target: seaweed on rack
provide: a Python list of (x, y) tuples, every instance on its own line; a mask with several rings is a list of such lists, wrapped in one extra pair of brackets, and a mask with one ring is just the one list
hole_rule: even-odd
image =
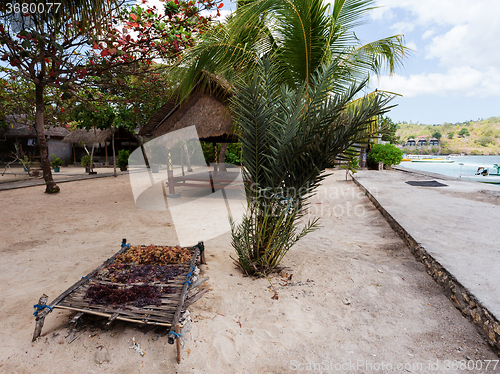
[(155, 282), (166, 283), (182, 273), (183, 269), (177, 266), (167, 265), (136, 265), (116, 264), (112, 264), (100, 271), (97, 275), (99, 279), (104, 280), (108, 279), (113, 282), (130, 284), (135, 283), (150, 283)]
[(160, 297), (165, 293), (172, 293), (176, 291), (171, 287), (165, 287), (165, 288), (147, 285), (134, 286), (126, 288), (121, 288), (115, 285), (108, 285), (94, 284), (88, 288), (85, 298), (90, 299), (89, 304), (114, 305), (123, 305), (129, 303), (133, 303), (133, 305), (138, 306), (152, 305), (161, 306), (161, 301)]
[(152, 244), (148, 246), (132, 246), (125, 252), (115, 258), (115, 263), (154, 264), (162, 265), (169, 264), (180, 264), (189, 261), (191, 257), (189, 249), (176, 246), (157, 246)]

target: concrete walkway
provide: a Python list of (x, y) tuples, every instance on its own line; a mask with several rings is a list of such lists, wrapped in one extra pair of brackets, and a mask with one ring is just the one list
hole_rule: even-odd
[[(444, 286), (448, 295), (460, 310), (483, 329), (490, 342), (500, 347), (500, 272), (500, 186), (467, 181), (441, 175), (418, 172), (360, 170), (355, 176), (357, 184), (361, 186), (390, 223), (404, 238), (417, 258), (426, 265), (430, 274)], [(425, 187), (408, 185), (406, 181), (430, 181), (435, 180), (446, 185), (442, 187)]]
[[(0, 191), (36, 186), (45, 185), (45, 180), (41, 177), (30, 177), (20, 168), (11, 168), (2, 176), (0, 175)], [(107, 168), (95, 168), (96, 174), (88, 175), (83, 167), (65, 167), (58, 173), (52, 172), (55, 183), (62, 183), (81, 180), (100, 178), (113, 176), (113, 168), (105, 167)], [(122, 172), (117, 168), (117, 175), (126, 174), (129, 172)]]

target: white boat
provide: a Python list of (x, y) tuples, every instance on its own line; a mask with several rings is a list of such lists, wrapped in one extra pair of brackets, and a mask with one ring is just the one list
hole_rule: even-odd
[(464, 179), (485, 183), (500, 184), (500, 167), (498, 164), (494, 164), (493, 167), (485, 167), (483, 166), (478, 168), (477, 172), (473, 175), (461, 175), (460, 177)]
[(455, 162), (449, 157), (444, 158), (444, 157), (443, 157), (421, 156), (417, 158), (411, 158), (411, 162), (417, 162), (436, 163), (451, 163)]

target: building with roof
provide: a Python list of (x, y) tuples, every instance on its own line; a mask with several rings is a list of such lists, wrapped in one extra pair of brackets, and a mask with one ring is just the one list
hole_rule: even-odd
[[(18, 157), (28, 156), (31, 161), (40, 161), (40, 152), (38, 146), (38, 141), (34, 121), (28, 121), (25, 116), (19, 115), (7, 115), (5, 119), (7, 123), (7, 128), (0, 128), (0, 159), (4, 160), (12, 160), (11, 152), (17, 153)], [(49, 159), (52, 160), (52, 153), (63, 160), (71, 158), (71, 146), (61, 141), (70, 132), (67, 128), (59, 126), (50, 126), (45, 130), (45, 134), (48, 148)]]

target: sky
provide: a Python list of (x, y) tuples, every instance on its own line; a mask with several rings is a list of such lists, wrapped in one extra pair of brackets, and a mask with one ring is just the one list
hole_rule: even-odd
[[(404, 60), (403, 65), (391, 76), (385, 72), (379, 77), (374, 76), (371, 80), (372, 89), (386, 90), (400, 95), (391, 102), (398, 105), (387, 115), (396, 122), (408, 122), (424, 124), (432, 124), (455, 123), (500, 116), (500, 16), (500, 0), (477, 0), (473, 2), (464, 0), (374, 0), (375, 8), (365, 18), (366, 23), (354, 30), (359, 39), (365, 44), (385, 37), (400, 34), (404, 35), (405, 45), (412, 50)], [(235, 1), (225, 0), (222, 10), (222, 18), (236, 8)], [(335, 0), (323, 0), (332, 4)]]
[[(500, 116), (500, 16), (500, 0), (477, 0), (473, 2), (462, 0), (376, 0), (376, 8), (365, 18), (366, 24), (354, 30), (363, 43), (398, 34), (403, 34), (406, 46), (413, 50), (393, 76), (386, 73), (372, 79), (371, 83), (374, 88), (398, 93), (403, 96), (395, 98), (392, 104), (398, 104), (388, 115), (396, 122), (408, 122), (426, 124), (454, 123)], [(222, 10), (223, 16), (235, 8), (234, 1), (225, 1)]]
[(500, 0), (477, 0), (473, 2), (461, 0), (377, 0), (378, 8), (373, 11), (358, 35), (368, 41), (395, 34), (404, 34), (406, 45), (413, 50), (411, 57), (404, 62), (404, 67), (391, 77), (387, 75), (383, 75), (373, 83), (380, 89), (396, 92), (404, 96), (396, 100), (398, 106), (389, 115), (393, 120), (417, 123), (436, 124), (461, 122), (500, 115), (500, 18)]

